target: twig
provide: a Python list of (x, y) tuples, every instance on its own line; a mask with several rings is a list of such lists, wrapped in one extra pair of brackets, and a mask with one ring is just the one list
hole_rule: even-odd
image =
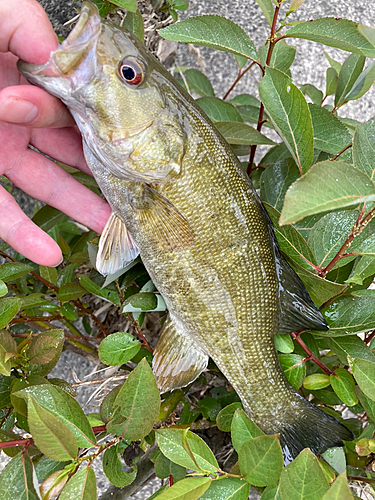
[(353, 146), (353, 142), (352, 142), (346, 146), (333, 157), (328, 160), (330, 161), (334, 161), (338, 158), (347, 150)]
[[(275, 38), (276, 26), (277, 20), (279, 13), (280, 8), (281, 0), (278, 0), (278, 4), (275, 9), (271, 30), (269, 46), (266, 62), (265, 66), (269, 66), (274, 48), (275, 44), (284, 37)], [(251, 145), (250, 156), (248, 165), (247, 170), (248, 175), (250, 175), (257, 147), (257, 145)], [(261, 103), (259, 114), (257, 127), (257, 131), (261, 131), (263, 123), (264, 107), (263, 103)], [(265, 68), (263, 68), (264, 73)]]
[(34, 443), (33, 439), (31, 438), (26, 438), (24, 439), (14, 440), (10, 441), (0, 442), (0, 449), (8, 448), (18, 446), (22, 446), (27, 445), (29, 446)]
[(370, 343), (375, 336), (375, 331), (374, 329), (371, 333), (364, 341), (367, 345)]
[(297, 333), (293, 332), (291, 335), (305, 352), (308, 356), (308, 359), (312, 361), (318, 366), (326, 373), (329, 375), (335, 375), (333, 371), (332, 371), (321, 362), (303, 341), (300, 336), (302, 332)]
[(137, 332), (137, 334), (141, 337), (143, 344), (151, 353), (152, 354), (153, 353), (153, 349), (149, 344), (147, 340), (144, 336), (138, 324), (130, 313), (126, 312), (125, 314)]
[(128, 375), (128, 374), (124, 375), (121, 375), (109, 377), (108, 379), (100, 379), (89, 381), (83, 381), (71, 384), (72, 387), (78, 387), (96, 385), (101, 384), (107, 380), (113, 382), (111, 381), (115, 381), (127, 379)]
[[(254, 66), (255, 62), (252, 62), (246, 69), (242, 71), (240, 68), (239, 71), (238, 75), (233, 83), (229, 89), (226, 93), (223, 98), (224, 102), (226, 100), (228, 96), (232, 91), (239, 81), (250, 69), (250, 68)], [(263, 67), (262, 69), (263, 73), (264, 73)]]

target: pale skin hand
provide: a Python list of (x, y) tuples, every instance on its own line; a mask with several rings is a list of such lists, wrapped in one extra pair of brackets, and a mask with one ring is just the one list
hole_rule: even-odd
[[(100, 233), (110, 214), (110, 207), (106, 202), (86, 188), (53, 162), (27, 147), (29, 143), (51, 157), (86, 172), (90, 173), (83, 156), (81, 138), (67, 109), (60, 101), (39, 88), (29, 85), (17, 70), (16, 65), (18, 58), (30, 63), (43, 64), (48, 60), (51, 51), (57, 49), (58, 41), (43, 9), (35, 0), (0, 0), (0, 175), (4, 175), (18, 187), (30, 195), (62, 211), (74, 219)], [(38, 227), (25, 215), (9, 193), (0, 186), (0, 237), (20, 253), (36, 263), (47, 266), (57, 265), (62, 257), (61, 250), (55, 241)]]

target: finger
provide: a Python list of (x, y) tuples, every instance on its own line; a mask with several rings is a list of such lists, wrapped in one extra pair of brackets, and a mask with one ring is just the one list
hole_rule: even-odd
[(52, 96), (40, 88), (29, 85), (17, 85), (19, 86), (7, 87), (0, 92), (0, 120), (11, 123), (33, 127), (43, 128), (54, 127), (65, 127), (74, 125), (74, 120), (64, 104), (58, 99)]
[(77, 128), (78, 127), (66, 127), (68, 128), (56, 129), (34, 129), (30, 141), (31, 144), (40, 151), (56, 160), (78, 169), (92, 176), (92, 174), (84, 158), (82, 146), (82, 137)]
[(44, 64), (49, 58), (50, 52), (54, 50), (58, 47), (58, 41), (46, 14), (40, 4), (33, 0), (8, 0), (6, 1), (0, 1), (0, 52), (11, 52), (27, 62), (38, 64)]
[(107, 202), (84, 186), (70, 175), (53, 162), (42, 155), (35, 152), (29, 149), (17, 166), (11, 170), (4, 173), (15, 185), (30, 195), (52, 206), (65, 213), (69, 216), (99, 233), (101, 233), (110, 214), (111, 210)]
[(31, 221), (18, 206), (14, 199), (4, 188), (0, 187), (0, 212), (2, 215), (0, 218), (0, 237), (8, 243), (13, 248), (22, 255), (38, 264), (46, 266), (56, 266), (61, 260), (62, 256), (61, 249), (54, 240)]

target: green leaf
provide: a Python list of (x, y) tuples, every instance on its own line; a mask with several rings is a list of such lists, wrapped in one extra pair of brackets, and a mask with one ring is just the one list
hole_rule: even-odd
[(106, 365), (115, 366), (121, 365), (132, 359), (139, 350), (141, 346), (140, 342), (136, 340), (133, 336), (125, 332), (118, 332), (110, 335), (101, 341), (98, 352), (100, 360)]
[(306, 39), (317, 42), (322, 44), (369, 57), (375, 57), (375, 43), (371, 43), (363, 33), (363, 26), (349, 20), (337, 18), (321, 18), (298, 24), (286, 32), (283, 36)]
[(355, 500), (349, 486), (346, 476), (345, 472), (344, 472), (338, 476), (329, 490), (323, 496), (322, 500)]
[(59, 496), (59, 500), (70, 500), (74, 499), (85, 500), (93, 500), (97, 498), (97, 491), (95, 474), (90, 466), (85, 466), (80, 469), (71, 477)]
[(247, 500), (249, 496), (250, 488), (249, 483), (243, 480), (235, 478), (231, 478), (227, 477), (212, 481), (209, 488), (200, 498), (200, 500)]
[(375, 363), (375, 356), (369, 347), (358, 336), (352, 335), (346, 335), (348, 336), (336, 337), (325, 337), (325, 342), (328, 347), (335, 352), (342, 364), (347, 365), (348, 363), (348, 356), (369, 361)]
[(374, 82), (375, 78), (375, 62), (373, 62), (362, 72), (354, 83), (349, 93), (345, 97), (345, 101), (356, 100), (363, 96), (371, 87)]
[(336, 212), (330, 213), (322, 217), (313, 227), (310, 232), (308, 239), (308, 243), (316, 259), (315, 261), (322, 268), (328, 265), (340, 249), (347, 238), (358, 217), (358, 212), (346, 210), (347, 211)]
[(316, 305), (320, 306), (333, 297), (341, 293), (345, 289), (347, 285), (332, 282), (326, 279), (321, 278), (313, 273), (306, 270), (293, 261), (290, 262), (292, 267), (297, 273), (300, 278), (307, 289), (311, 298)]
[(111, 0), (111, 3), (120, 7), (128, 10), (134, 12), (136, 11), (138, 6), (137, 1), (138, 0)]
[(256, 425), (245, 413), (242, 409), (237, 409), (234, 414), (231, 425), (231, 434), (232, 442), (234, 449), (238, 452), (243, 444), (250, 439), (265, 435)]
[(311, 262), (312, 264), (316, 264), (316, 260), (309, 246), (306, 241), (296, 229), (292, 226), (286, 226), (280, 227), (278, 223), (280, 217), (280, 213), (270, 205), (263, 203), (269, 215), (274, 227), (275, 234), (281, 250), (302, 267), (308, 270), (313, 270), (312, 266), (307, 261)]
[(238, 402), (234, 402), (224, 407), (219, 413), (216, 420), (217, 422), (217, 426), (221, 431), (226, 432), (231, 432), (231, 427), (232, 421), (234, 414), (237, 409), (242, 408), (242, 403)]
[(320, 105), (323, 99), (323, 92), (313, 85), (311, 84), (305, 84), (300, 87), (300, 91), (305, 95), (308, 95), (314, 104), (319, 105)]
[(27, 400), (32, 397), (42, 408), (57, 418), (63, 424), (71, 430), (75, 437), (79, 447), (86, 448), (90, 448), (96, 442), (94, 434), (87, 418), (76, 400), (62, 389), (52, 385), (43, 384), (31, 386), (16, 392), (14, 396)]
[[(283, 73), (287, 73), (295, 58), (296, 52), (296, 47), (288, 44), (285, 40), (280, 40), (274, 47), (272, 53), (271, 60), (269, 66), (270, 67), (277, 69), (283, 72)], [(269, 49), (269, 42), (266, 44), (261, 46), (258, 50), (260, 61), (263, 66), (265, 66), (268, 53)]]
[(160, 408), (160, 396), (153, 373), (146, 359), (143, 359), (135, 369), (129, 375), (125, 383), (121, 388), (114, 402), (114, 406), (122, 418), (122, 423), (112, 422), (108, 423), (107, 428), (108, 432), (120, 435), (125, 439), (129, 441), (133, 441), (141, 439), (147, 435), (152, 429), (154, 424), (158, 419)]
[(336, 70), (337, 74), (339, 73), (342, 65), (337, 61), (334, 59), (330, 57), (330, 55), (325, 52), (324, 53), (324, 54), (328, 61), (330, 65), (331, 66)]
[[(285, 196), (284, 204), (279, 223), (281, 225), (294, 223), (308, 216), (322, 212), (341, 208), (358, 204), (365, 201), (375, 201), (375, 186), (365, 174), (347, 163), (340, 161), (323, 161), (312, 166), (310, 170), (301, 178), (296, 180), (289, 188)], [(314, 196), (310, 196), (313, 191)]]
[(1, 500), (41, 500), (33, 463), (27, 454), (18, 454), (11, 460), (3, 470), (0, 476), (0, 482)]
[(273, 206), (276, 210), (280, 211), (282, 208), (285, 194), (288, 188), (293, 182), (299, 178), (299, 171), (295, 162), (291, 157), (286, 159), (277, 161), (266, 168), (261, 176), (260, 183), (260, 194), (261, 200)]
[(256, 437), (245, 442), (241, 447), (238, 453), (240, 472), (244, 475), (244, 479), (254, 486), (268, 486), (277, 484), (283, 467), (283, 457), (281, 447), (277, 436), (264, 435)]
[(106, 449), (103, 456), (103, 471), (111, 483), (120, 488), (121, 488), (130, 484), (134, 481), (137, 474), (137, 469), (134, 465), (132, 468), (132, 472), (127, 472), (123, 471), (124, 463), (120, 460), (119, 455), (119, 443), (118, 443)]
[[(216, 473), (219, 468), (216, 459), (207, 444), (198, 436), (192, 432), (179, 429), (165, 428), (156, 430), (156, 439), (162, 453), (173, 462), (189, 469), (197, 471), (202, 470), (212, 473)], [(194, 462), (189, 453), (190, 448), (196, 462)], [(185, 445), (185, 438), (188, 446)]]
[(241, 145), (273, 145), (276, 143), (265, 136), (256, 130), (252, 127), (243, 123), (235, 122), (216, 122), (215, 125), (219, 131), (225, 138), (230, 144)]
[(338, 78), (337, 86), (335, 96), (335, 106), (339, 107), (343, 103), (345, 102), (345, 98), (352, 88), (354, 83), (357, 79), (361, 73), (365, 62), (365, 57), (361, 55), (355, 54), (351, 54), (344, 62), (339, 73)]
[(375, 144), (374, 140), (375, 130), (375, 118), (373, 118), (369, 121), (358, 125), (355, 132), (353, 142), (353, 156), (354, 166), (365, 173), (373, 180), (375, 175)]
[(118, 394), (121, 389), (122, 385), (121, 384), (116, 386), (104, 397), (102, 402), (100, 406), (100, 416), (103, 422), (108, 422), (113, 416), (115, 411), (114, 408), (114, 403), (116, 398)]
[(214, 421), (215, 421), (221, 409), (222, 408), (220, 403), (215, 399), (210, 397), (206, 397), (199, 401), (198, 406), (199, 411), (202, 413), (203, 417), (209, 420)]
[(0, 328), (5, 328), (8, 324), (18, 312), (21, 307), (21, 299), (17, 297), (6, 297), (0, 299)]
[(32, 218), (32, 221), (37, 225), (44, 231), (47, 232), (60, 222), (65, 218), (67, 218), (67, 216), (58, 210), (48, 205), (44, 205)]
[(274, 341), (276, 349), (280, 352), (285, 354), (292, 353), (294, 349), (294, 346), (293, 341), (290, 335), (284, 334), (275, 334), (274, 337)]
[(340, 336), (347, 334), (354, 334), (365, 331), (375, 329), (375, 297), (363, 297), (350, 295), (346, 295), (337, 298), (332, 304), (322, 310), (324, 316), (330, 329), (328, 332), (323, 334), (331, 337)]
[(256, 49), (253, 43), (243, 30), (243, 29), (233, 22), (225, 18), (214, 15), (202, 15), (204, 16), (193, 17), (169, 26), (159, 31), (159, 35), (168, 40), (190, 43), (209, 47), (214, 49), (231, 53), (235, 55), (243, 56), (256, 61), (258, 59)]
[(279, 360), (282, 368), (288, 381), (296, 390), (300, 389), (306, 374), (306, 366), (303, 361), (304, 357), (297, 354), (279, 354)]
[(48, 363), (53, 360), (59, 347), (59, 340), (47, 334), (44, 335), (40, 335), (34, 339), (35, 341), (31, 345), (29, 349), (29, 358), (31, 363), (43, 365)]
[(1, 297), (7, 294), (8, 293), (8, 289), (5, 283), (1, 280), (0, 281), (0, 297)]
[(235, 106), (216, 97), (203, 97), (196, 100), (197, 103), (214, 123), (219, 122), (236, 122), (243, 123), (243, 120), (240, 114), (237, 110)]
[(311, 117), (308, 106), (304, 97), (298, 88), (294, 85), (289, 77), (280, 71), (272, 68), (267, 68), (266, 73), (259, 86), (259, 93), (267, 113), (276, 129), (291, 153), (299, 168), (301, 175), (308, 170), (311, 164), (313, 156), (313, 131)]
[(13, 378), (11, 377), (0, 375), (0, 409), (4, 408), (5, 407), (10, 406), (10, 388)]
[(280, 491), (278, 490), (280, 490), (279, 486), (268, 486), (263, 492), (260, 500), (281, 500)]
[(360, 388), (367, 397), (374, 401), (375, 401), (375, 364), (370, 362), (358, 359), (355, 359), (352, 363), (352, 369), (354, 377)]
[(132, 33), (143, 43), (144, 41), (144, 24), (142, 16), (138, 9), (133, 12), (129, 10), (124, 20), (123, 27), (127, 29)]
[(203, 97), (213, 97), (215, 96), (213, 88), (208, 78), (202, 72), (195, 69), (188, 69), (184, 74), (190, 91), (195, 93)]
[(311, 113), (314, 136), (314, 147), (325, 152), (335, 155), (345, 147), (352, 142), (352, 138), (347, 128), (340, 121), (340, 120), (326, 109), (316, 104), (309, 104), (310, 113)]
[(166, 457), (160, 452), (155, 462), (155, 474), (158, 478), (162, 479), (166, 479), (172, 476), (175, 482), (184, 479), (186, 475), (186, 469), (179, 465), (174, 463)]
[(352, 375), (346, 370), (342, 368), (338, 368), (340, 369), (335, 370), (335, 376), (330, 374), (330, 382), (333, 389), (340, 399), (348, 406), (353, 406), (358, 404), (358, 398), (356, 392), (355, 386), (355, 382)]
[(72, 283), (67, 283), (62, 285), (59, 290), (57, 294), (56, 298), (61, 301), (65, 301), (76, 300), (81, 297), (87, 293), (86, 289), (78, 283), (70, 282)]
[(356, 283), (362, 285), (363, 281), (367, 278), (375, 274), (375, 257), (363, 255), (355, 266), (351, 275), (345, 282), (348, 283)]
[(32, 338), (30, 348), (30, 352), (37, 352), (37, 349), (35, 348), (35, 344), (39, 343), (41, 338), (47, 337), (47, 339), (53, 338), (57, 343), (53, 342), (54, 346), (53, 349), (54, 355), (52, 359), (46, 363), (38, 364), (38, 358), (36, 358), (31, 362), (30, 366), (33, 374), (44, 376), (48, 374), (54, 367), (57, 363), (61, 355), (64, 344), (65, 337), (63, 329), (51, 329), (44, 332), (39, 333), (38, 336)]
[(123, 312), (162, 311), (166, 310), (166, 306), (164, 301), (161, 296), (150, 292), (141, 292), (130, 296), (125, 302), (122, 311)]
[(328, 96), (336, 93), (338, 77), (338, 72), (333, 67), (329, 67), (326, 72), (326, 95)]
[(273, 0), (255, 0), (261, 9), (269, 25), (270, 25), (271, 27), (274, 14), (274, 7), (272, 1)]
[(173, 0), (173, 2), (172, 4), (174, 9), (181, 10), (185, 10), (189, 7), (189, 3), (188, 0)]
[(346, 459), (344, 449), (343, 447), (333, 447), (328, 449), (322, 453), (322, 457), (328, 465), (332, 468), (339, 474), (346, 470)]
[(40, 276), (51, 283), (56, 285), (57, 283), (58, 276), (58, 272), (56, 268), (55, 267), (39, 266), (39, 270)]
[(375, 423), (375, 401), (365, 395), (357, 385), (356, 391), (360, 402), (367, 414), (370, 419)]
[(21, 277), (26, 275), (34, 269), (30, 266), (22, 263), (15, 263), (11, 262), (9, 263), (5, 263), (0, 266), (0, 279), (5, 282), (13, 281)]
[(57, 286), (60, 287), (64, 285), (65, 284), (73, 282), (75, 278), (74, 274), (74, 270), (75, 266), (73, 264), (69, 264), (59, 271), (57, 282)]
[(74, 321), (73, 322), (77, 320), (78, 316), (76, 309), (74, 305), (68, 302), (66, 302), (61, 306), (60, 311), (63, 316), (70, 321)]
[(303, 385), (306, 389), (311, 390), (317, 390), (322, 389), (330, 385), (330, 377), (326, 374), (320, 373), (317, 373), (307, 376), (303, 382)]
[(202, 495), (209, 487), (212, 481), (212, 479), (208, 477), (190, 477), (179, 481), (171, 487), (165, 490), (159, 495), (156, 497), (160, 500), (195, 500), (200, 499)]
[(26, 309), (40, 306), (41, 305), (51, 305), (51, 300), (47, 300), (45, 299), (43, 294), (41, 293), (33, 293), (22, 298), (21, 309)]
[(72, 431), (50, 412), (44, 409), (31, 397), (28, 399), (28, 424), (35, 443), (42, 453), (43, 453), (51, 459), (57, 461), (64, 461), (73, 459), (77, 457), (78, 451), (77, 441)]
[(119, 306), (121, 305), (121, 301), (117, 292), (104, 288), (102, 288), (91, 280), (87, 275), (78, 275), (79, 280), (81, 285), (89, 292), (109, 302), (111, 302)]
[(325, 478), (324, 474), (319, 465), (318, 460), (315, 456), (309, 449), (304, 449), (299, 456), (282, 471), (280, 479), (280, 492), (281, 500), (321, 500), (324, 493), (330, 488)]

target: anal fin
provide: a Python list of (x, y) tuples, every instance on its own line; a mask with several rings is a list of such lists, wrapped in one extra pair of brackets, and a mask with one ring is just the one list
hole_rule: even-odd
[(124, 222), (113, 212), (112, 212), (106, 224), (100, 239), (98, 252), (96, 262), (96, 268), (104, 276), (112, 274), (121, 269), (127, 264), (135, 259), (138, 255), (139, 251), (136, 245), (128, 231)]
[(179, 388), (183, 387), (194, 381), (207, 366), (209, 357), (192, 343), (189, 337), (184, 334), (169, 315), (163, 326), (158, 343), (154, 352), (153, 365), (153, 370), (160, 392), (164, 393)]

